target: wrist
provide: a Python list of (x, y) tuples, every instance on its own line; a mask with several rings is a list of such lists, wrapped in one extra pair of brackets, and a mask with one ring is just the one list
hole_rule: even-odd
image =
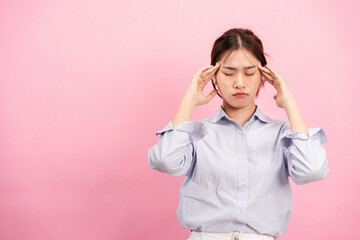
[(185, 96), (182, 100), (181, 104), (182, 106), (186, 106), (188, 108), (192, 110), (194, 110), (196, 106), (196, 104), (195, 100), (192, 100), (194, 99), (188, 96)]
[(297, 103), (294, 98), (289, 98), (288, 100), (284, 101), (284, 105), (283, 103), (284, 109), (285, 111), (289, 111), (293, 109), (298, 107)]

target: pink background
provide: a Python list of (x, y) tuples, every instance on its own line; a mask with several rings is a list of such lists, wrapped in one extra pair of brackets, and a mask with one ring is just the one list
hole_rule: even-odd
[[(148, 164), (147, 151), (160, 139), (154, 133), (163, 128), (174, 116), (192, 77), (199, 68), (210, 64), (210, 52), (214, 40), (231, 27), (251, 28), (262, 40), (266, 51), (272, 57), (267, 60), (287, 81), (299, 105), (304, 118), (310, 127), (323, 127), (330, 141), (322, 146), (327, 150), (330, 172), (325, 180), (301, 186), (292, 183), (294, 195), (294, 212), (288, 231), (281, 239), (355, 239), (360, 220), (359, 154), (359, 80), (358, 76), (360, 48), (358, 1), (200, 1), (196, 0), (168, 1), (112, 1), (108, 0), (58, 1), (33, 0), (21, 1), (0, 1), (0, 207), (0, 240), (55, 240), (74, 239), (78, 240), (159, 239), (186, 239), (191, 233), (179, 225), (176, 215), (180, 187), (186, 177), (174, 177), (152, 170)], [(261, 92), (257, 103), (266, 115), (280, 119), (286, 119), (285, 112), (277, 107), (272, 97), (276, 91), (268, 84)], [(193, 120), (211, 117), (222, 102), (217, 96), (212, 102), (195, 110)], [(210, 84), (205, 91), (211, 91)]]

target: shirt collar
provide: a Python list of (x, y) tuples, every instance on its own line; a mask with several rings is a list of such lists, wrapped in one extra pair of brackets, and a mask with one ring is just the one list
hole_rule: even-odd
[[(221, 105), (220, 106), (217, 111), (211, 119), (210, 121), (214, 123), (218, 122), (219, 120), (223, 118), (227, 118), (229, 121), (230, 119), (227, 115), (223, 109)], [(269, 118), (262, 113), (258, 105), (254, 105), (256, 106), (256, 110), (252, 117), (253, 118), (254, 116), (258, 118), (260, 120), (267, 123), (269, 122)]]

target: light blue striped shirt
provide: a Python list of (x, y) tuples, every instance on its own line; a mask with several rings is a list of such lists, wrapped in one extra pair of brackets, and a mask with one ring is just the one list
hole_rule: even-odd
[(212, 119), (206, 118), (200, 121), (190, 121), (182, 122), (174, 128), (171, 121), (161, 130), (155, 134), (160, 134), (159, 142), (148, 151), (148, 160), (151, 168), (168, 174), (172, 176), (187, 176), (181, 188), (177, 215), (179, 223), (186, 229), (209, 232), (227, 232), (244, 230), (244, 232), (273, 235), (276, 239), (284, 234), (289, 224), (293, 208), (293, 202), (289, 176), (295, 184), (304, 184), (325, 178), (329, 172), (325, 149), (320, 145), (327, 142), (327, 136), (322, 128), (308, 128), (309, 136), (300, 132), (291, 132), (289, 120), (275, 120), (264, 115), (256, 104), (256, 110), (251, 119), (242, 126), (236, 121), (228, 117), (221, 105)]

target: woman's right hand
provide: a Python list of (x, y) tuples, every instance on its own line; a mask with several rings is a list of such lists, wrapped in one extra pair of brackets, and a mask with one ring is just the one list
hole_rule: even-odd
[(211, 78), (213, 77), (220, 66), (220, 63), (217, 62), (215, 66), (211, 65), (206, 67), (201, 68), (194, 76), (190, 84), (186, 93), (185, 98), (192, 102), (195, 106), (203, 105), (208, 103), (216, 94), (218, 90), (214, 90), (211, 92), (206, 96), (203, 91), (204, 88)]

